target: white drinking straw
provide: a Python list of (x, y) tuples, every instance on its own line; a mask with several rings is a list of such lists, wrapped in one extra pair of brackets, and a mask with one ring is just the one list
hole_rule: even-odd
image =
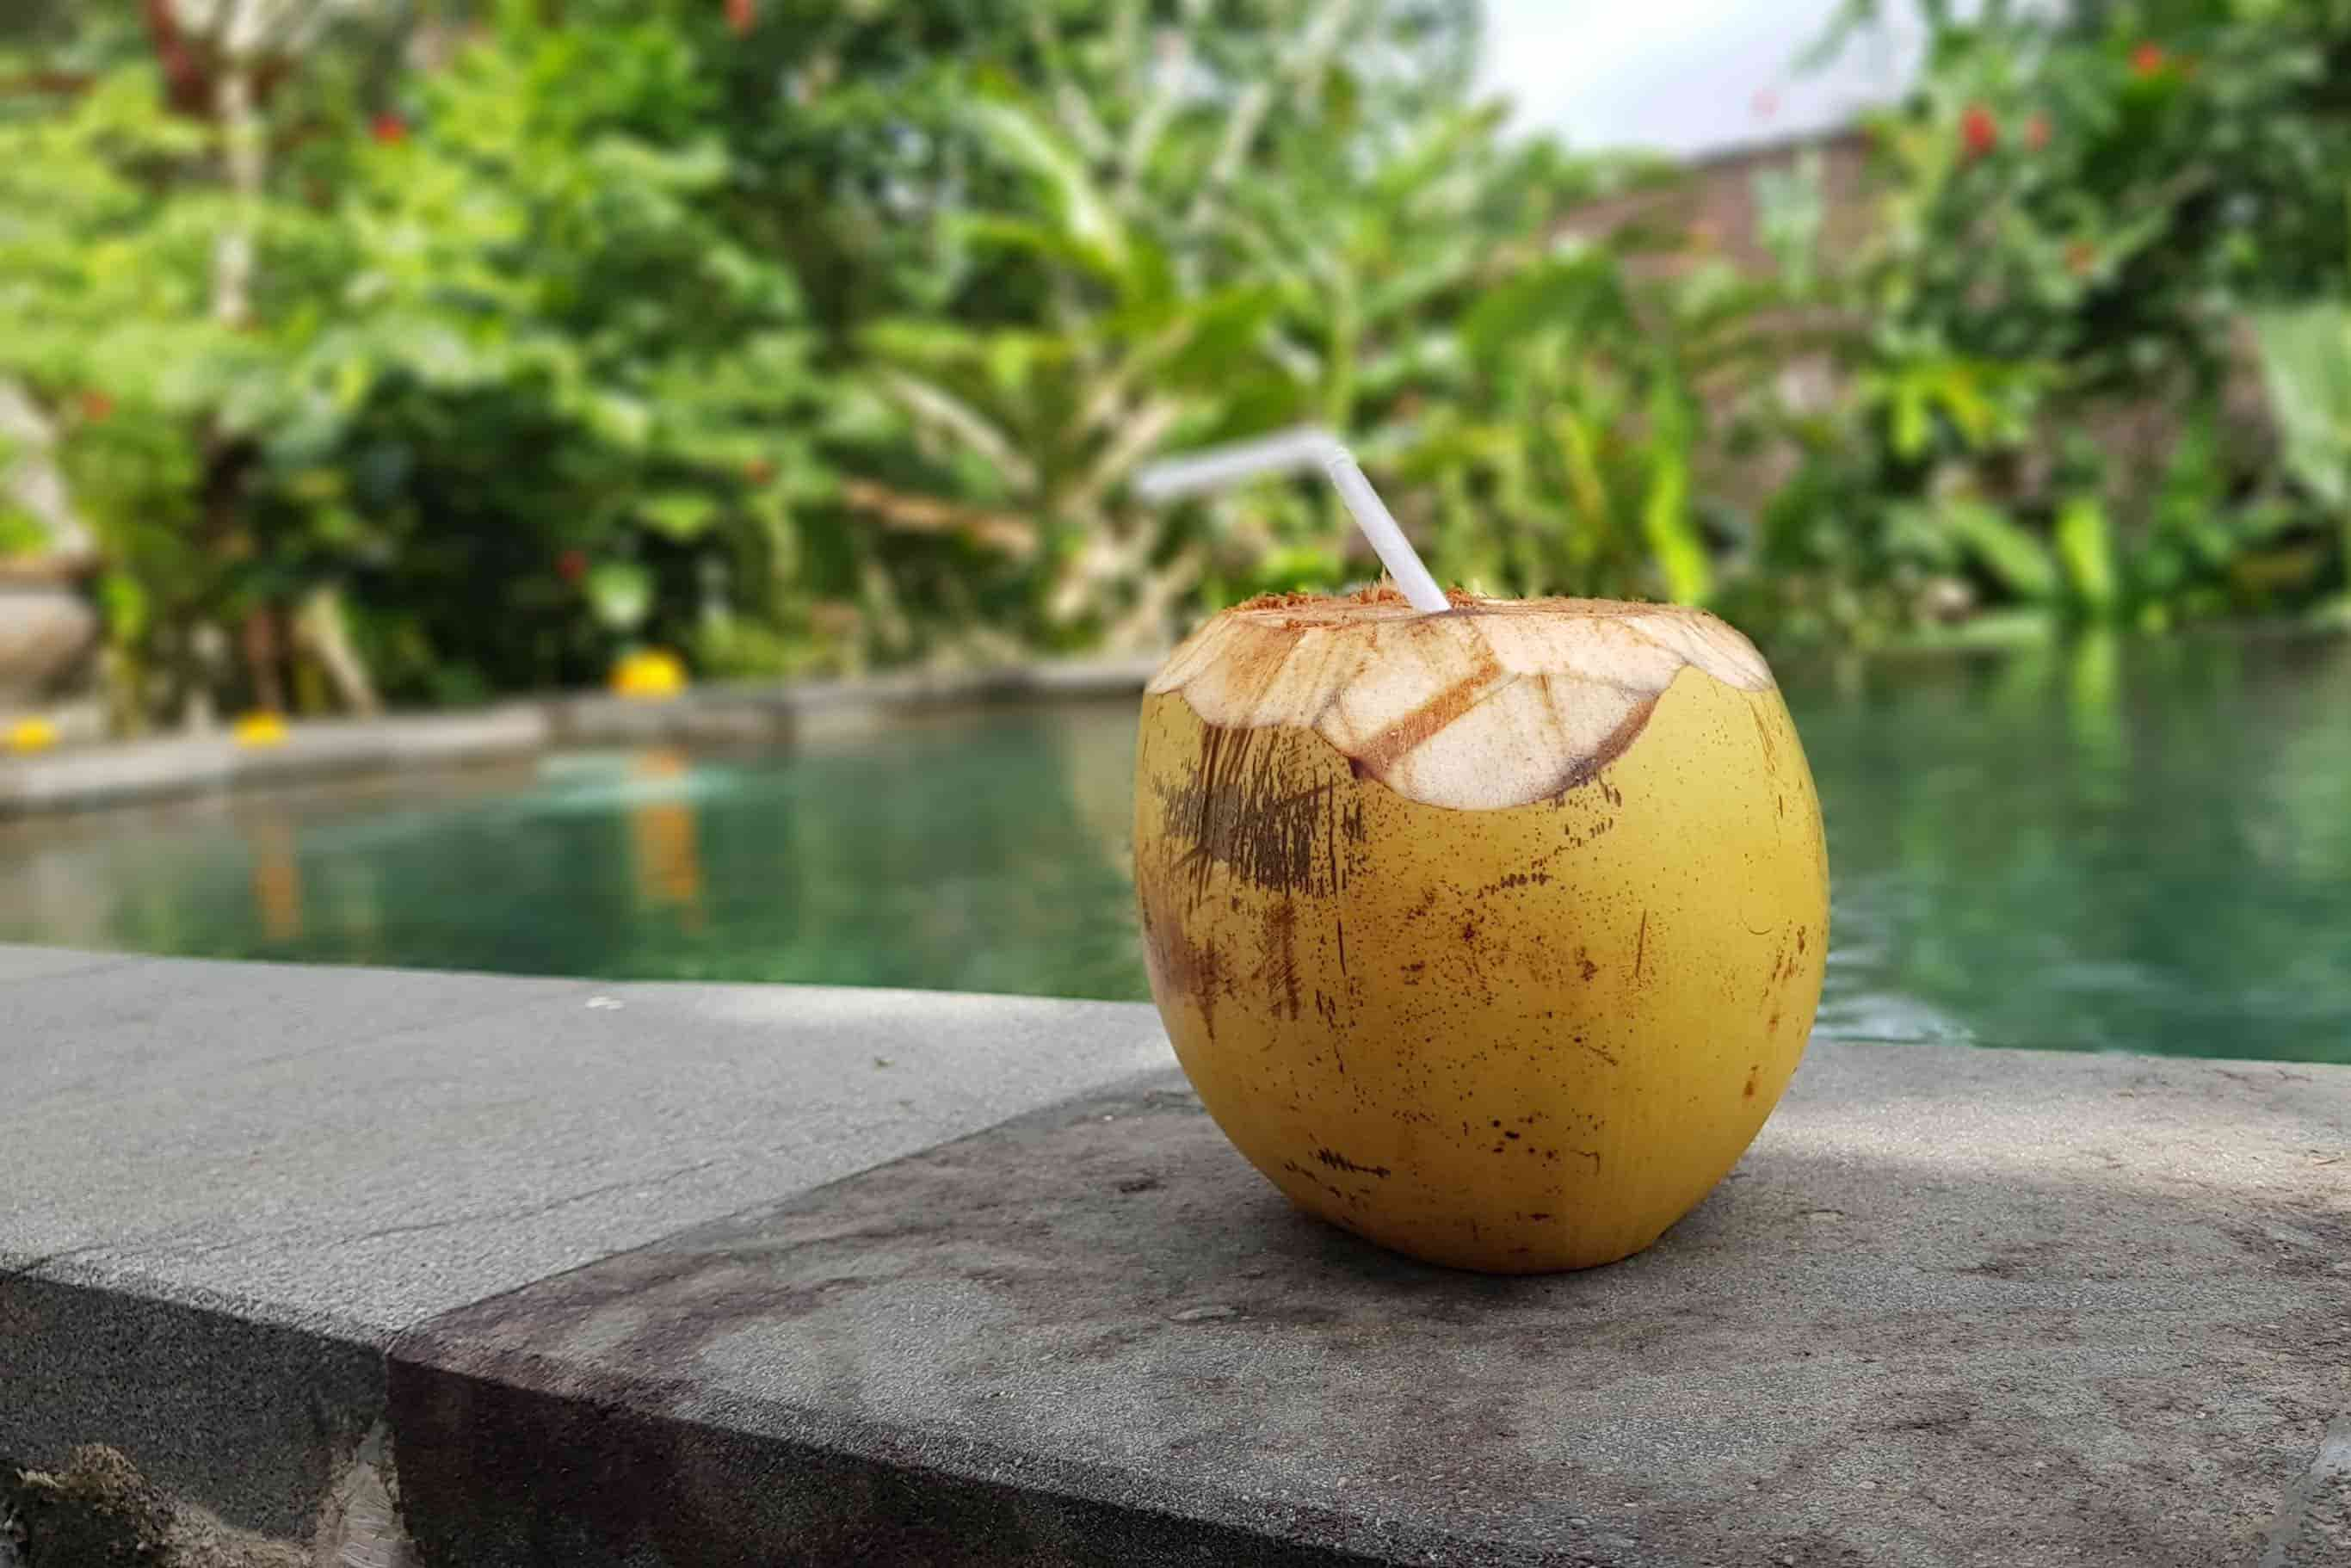
[(1451, 608), (1448, 601), (1364, 476), (1352, 454), (1328, 432), (1315, 427), (1304, 427), (1157, 464), (1137, 475), (1134, 490), (1147, 501), (1156, 502), (1217, 489), (1267, 473), (1297, 471), (1311, 464), (1322, 467), (1337, 490), (1357, 525), (1407, 601), (1421, 613), (1441, 613)]
[(1325, 470), (1361, 530), (1408, 601), (1423, 614), (1441, 613), (1450, 609), (1450, 603), (1361, 470), (1351, 452), (1334, 442), (1324, 460)]

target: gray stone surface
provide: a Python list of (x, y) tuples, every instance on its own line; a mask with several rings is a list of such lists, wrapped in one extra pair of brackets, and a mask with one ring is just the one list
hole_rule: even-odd
[(1172, 1061), (1152, 1009), (1131, 1005), (816, 987), (631, 984), (53, 954), (0, 946), (0, 1270), (239, 1305), (259, 1318), (365, 1338), (747, 1206), (806, 1188)]
[(1171, 1060), (1149, 1009), (1076, 1002), (821, 988), (639, 985), (136, 958), (0, 946), (0, 1458), (54, 1467), (76, 1443), (112, 1444), (159, 1483), (246, 1528), (305, 1538), (354, 1444), (382, 1415), (386, 1339), (419, 1319), (935, 1144)]
[(310, 1540), (365, 1452), (387, 1452), (427, 1565), (653, 1563), (1842, 1563), (2334, 1568), (2351, 1545), (2351, 1070), (1820, 1043), (1754, 1151), (1713, 1198), (1646, 1256), (1582, 1276), (1501, 1281), (1416, 1267), (1297, 1217), (1235, 1156), (1173, 1074), (1155, 1015), (1144, 1007), (806, 988), (634, 985), (147, 959), (0, 947), (0, 1457), (53, 1466), (74, 1443), (113, 1443), (169, 1492), (279, 1540)]
[(1174, 1076), (1055, 1110), (438, 1318), (395, 1343), (392, 1396), (410, 1523), (432, 1560), (483, 1563), (1818, 1563), (2151, 1568), (2329, 1562), (2335, 1472), (2325, 1432), (2351, 1404), (2351, 1070), (1816, 1044), (1788, 1100), (1732, 1178), (1651, 1251), (1615, 1268), (1544, 1280), (1483, 1279), (1416, 1266), (1296, 1216), (1234, 1155)]

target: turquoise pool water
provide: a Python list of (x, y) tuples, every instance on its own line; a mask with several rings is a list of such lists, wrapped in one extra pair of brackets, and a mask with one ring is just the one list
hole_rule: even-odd
[[(1131, 704), (983, 713), (798, 753), (686, 756), (665, 750), (570, 756), (457, 777), (21, 822), (0, 831), (0, 939), (169, 953), (612, 977), (808, 981), (1137, 998), (1146, 996), (1125, 869), (1133, 723)], [(1820, 1031), (1832, 1036), (2351, 1062), (2351, 640), (2189, 638), (1883, 662), (1847, 677), (1790, 670), (1787, 688), (1824, 800), (1834, 881), (1833, 942)]]

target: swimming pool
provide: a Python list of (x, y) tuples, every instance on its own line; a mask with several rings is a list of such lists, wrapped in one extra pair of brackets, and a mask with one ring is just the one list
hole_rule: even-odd
[[(610, 977), (810, 981), (1125, 998), (1146, 997), (1126, 869), (1134, 706), (1093, 703), (971, 713), (793, 753), (579, 752), (475, 772), (19, 821), (0, 830), (0, 939), (162, 953)], [(1820, 1030), (1828, 1036), (2351, 1062), (2351, 639), (2211, 637), (2143, 643), (2097, 641), (1993, 655), (1903, 657), (1847, 672), (1785, 672), (1828, 820), (1835, 915)]]

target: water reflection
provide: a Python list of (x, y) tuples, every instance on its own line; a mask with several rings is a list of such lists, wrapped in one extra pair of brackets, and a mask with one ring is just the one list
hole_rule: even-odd
[(293, 824), (281, 819), (256, 822), (250, 831), (253, 894), (264, 936), (273, 945), (291, 944), (302, 936), (302, 886)]
[[(1134, 708), (1112, 704), (977, 716), (795, 756), (692, 757), (671, 750), (563, 757), (485, 781), (238, 801), (233, 835), (193, 810), (23, 824), (0, 833), (0, 937), (183, 952), (611, 976), (822, 981), (1137, 998), (1144, 995), (1128, 882)], [(1834, 938), (1820, 1029), (1832, 1036), (2351, 1061), (2351, 642), (2106, 639), (1996, 657), (1894, 660), (1846, 669), (1784, 672), (1827, 812), (1834, 883)]]
[(1834, 1034), (2351, 1061), (2351, 643), (2197, 640), (2161, 644), (2096, 643), (1996, 661), (1885, 668), (1854, 701), (1818, 703), (1799, 685), (1792, 693), (1829, 817), (1836, 916), (1823, 1027)]
[(650, 792), (627, 810), (636, 885), (643, 904), (675, 906), (688, 930), (699, 930), (703, 924), (703, 873), (698, 851), (695, 818), (685, 786), (692, 766), (689, 758), (676, 749), (659, 749), (638, 756), (631, 770), (635, 778), (652, 787)]

